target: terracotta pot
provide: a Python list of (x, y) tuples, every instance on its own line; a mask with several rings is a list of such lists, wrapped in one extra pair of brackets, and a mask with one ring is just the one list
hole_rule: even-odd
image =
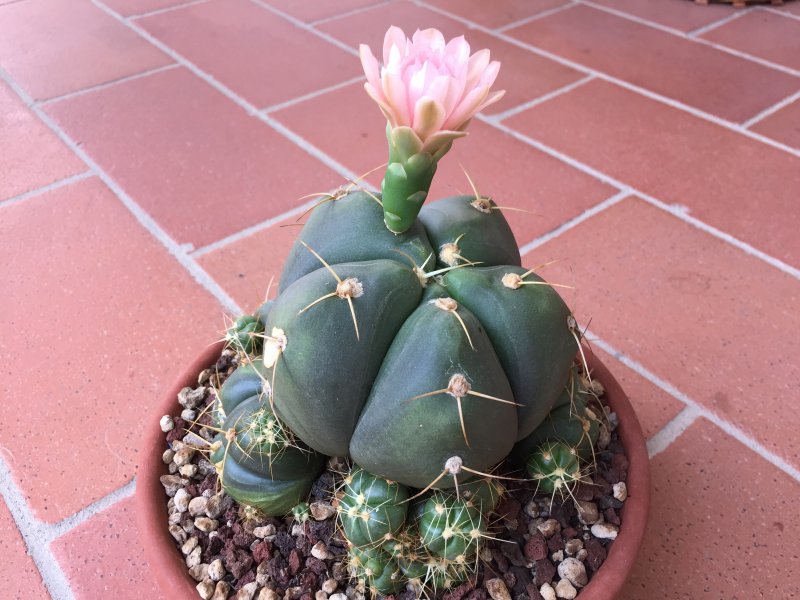
[[(167, 528), (167, 503), (159, 478), (169, 472), (161, 457), (165, 449), (164, 434), (156, 424), (162, 415), (176, 413), (176, 396), (182, 388), (196, 385), (198, 373), (215, 363), (223, 347), (221, 342), (207, 348), (183, 373), (161, 401), (149, 422), (144, 441), (142, 460), (137, 477), (136, 498), (139, 529), (147, 558), (164, 595), (170, 599), (195, 600), (199, 597), (195, 588), (197, 583), (188, 574), (183, 558)], [(627, 482), (628, 498), (621, 512), (622, 525), (618, 536), (601, 568), (578, 596), (578, 600), (612, 600), (622, 588), (635, 562), (645, 532), (650, 498), (649, 459), (642, 430), (631, 405), (619, 384), (595, 356), (586, 355), (594, 377), (601, 381), (606, 391), (606, 399), (619, 418), (619, 434), (630, 463)]]

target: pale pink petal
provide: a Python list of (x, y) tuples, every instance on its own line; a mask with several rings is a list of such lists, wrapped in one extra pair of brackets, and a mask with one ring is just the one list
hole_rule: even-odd
[(486, 68), (481, 75), (479, 82), (475, 84), (475, 87), (491, 87), (494, 83), (499, 72), (500, 64), (498, 61), (492, 61)]
[(428, 137), (422, 149), (423, 152), (427, 152), (434, 155), (438, 150), (447, 144), (458, 138), (466, 136), (467, 132), (459, 131), (441, 130)]
[(477, 109), (476, 113), (481, 111), (498, 101), (505, 95), (505, 90), (500, 90), (495, 92), (484, 101)]
[(448, 42), (444, 54), (444, 61), (449, 71), (454, 74), (458, 72), (464, 64), (468, 62), (470, 57), (470, 47), (463, 35), (455, 38)]
[(472, 118), (488, 95), (489, 89), (483, 87), (469, 91), (456, 108), (447, 119), (443, 126), (445, 129), (460, 130), (464, 122)]
[(359, 47), (359, 53), (362, 65), (368, 82), (375, 86), (380, 86), (380, 68), (377, 60), (368, 46), (362, 43)]
[(443, 34), (438, 30), (433, 28), (422, 30), (417, 30), (412, 37), (412, 41), (415, 50), (423, 52), (433, 50), (433, 51), (445, 49), (446, 44)]
[(384, 65), (388, 65), (390, 62), (390, 52), (393, 47), (397, 48), (400, 56), (406, 55), (407, 39), (405, 33), (398, 26), (390, 26), (385, 35), (383, 50), (383, 59)]
[(422, 65), (422, 68), (413, 72), (410, 80), (407, 85), (407, 89), (408, 103), (409, 107), (415, 106), (419, 100), (425, 93), (425, 83), (428, 66), (427, 62)]
[(466, 85), (470, 88), (474, 86), (480, 79), (490, 60), (490, 50), (484, 49), (477, 52), (469, 58), (468, 65), (468, 71), (466, 79)]
[(395, 116), (392, 109), (386, 102), (381, 91), (379, 93), (380, 87), (376, 90), (370, 82), (365, 82), (364, 87), (367, 93), (379, 106), (382, 112), (386, 117), (392, 127), (396, 127), (397, 125)]
[(406, 87), (399, 75), (384, 69), (382, 73), (382, 88), (386, 103), (390, 106), (395, 118), (396, 124), (401, 125), (406, 125), (410, 124), (410, 108), (408, 104)]
[(445, 118), (445, 112), (443, 106), (434, 99), (424, 95), (415, 105), (414, 110), (414, 116), (412, 126), (415, 131), (421, 140), (426, 141), (429, 136), (440, 130)]

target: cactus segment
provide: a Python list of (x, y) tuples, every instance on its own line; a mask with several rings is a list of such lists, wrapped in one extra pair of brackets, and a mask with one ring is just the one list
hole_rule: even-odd
[(380, 544), (397, 532), (405, 522), (408, 509), (408, 491), (405, 486), (389, 481), (357, 468), (345, 478), (344, 494), (338, 506), (339, 517), (348, 541), (357, 546), (364, 546)]
[(262, 325), (262, 332), (263, 330), (263, 325), (265, 325), (270, 311), (274, 303), (274, 300), (268, 300), (263, 303), (254, 311), (253, 315)]
[(517, 243), (505, 217), (491, 199), (465, 195), (445, 198), (424, 206), (419, 215), (419, 219), (425, 227), (431, 242), (436, 250), (439, 264), (443, 267), (454, 266), (460, 264), (479, 263), (483, 266), (510, 265), (521, 266), (521, 259)]
[(264, 329), (263, 325), (255, 316), (249, 315), (244, 315), (237, 318), (228, 329), (226, 332), (226, 341), (228, 346), (241, 353), (246, 354), (258, 353), (260, 350)]
[(309, 503), (305, 502), (299, 502), (292, 510), (292, 516), (296, 522), (301, 523), (305, 523), (311, 516)]
[(219, 390), (218, 397), (224, 414), (229, 414), (242, 402), (254, 396), (260, 395), (265, 396), (269, 395), (268, 373), (260, 360), (252, 363), (242, 364), (229, 376)]
[(518, 409), (519, 419), (518, 440), (527, 436), (541, 423), (554, 405), (563, 389), (578, 348), (574, 332), (570, 327), (571, 313), (557, 292), (539, 277), (516, 266), (458, 268), (447, 272), (443, 279), (447, 290), (453, 298), (473, 312), (484, 326), (495, 348), (513, 389), (514, 400), (523, 405)]
[[(331, 456), (347, 456), (350, 439), (381, 363), (398, 330), (419, 301), (422, 288), (415, 274), (407, 266), (388, 260), (376, 260), (367, 262), (338, 264), (331, 267), (340, 279), (339, 284), (328, 268), (321, 268), (299, 279), (279, 296), (268, 317), (266, 332), (282, 332), (266, 341), (264, 362), (271, 371), (273, 402), (278, 415), (300, 439), (319, 452)], [(337, 297), (341, 287), (351, 281), (351, 295)]]
[(453, 477), (443, 478), (442, 473), (449, 458), (459, 456), (464, 465), (483, 472), (504, 458), (513, 446), (517, 415), (508, 382), (483, 327), (468, 310), (450, 303), (437, 301), (420, 305), (402, 325), (385, 357), (350, 443), (350, 455), (364, 469), (411, 487), (427, 488), (435, 479), (439, 487), (453, 487)]
[(428, 303), (439, 298), (445, 298), (449, 297), (447, 290), (441, 284), (434, 280), (428, 282), (422, 293), (420, 304)]
[(411, 257), (415, 264), (420, 265), (434, 252), (423, 226), (416, 220), (404, 234), (396, 235), (387, 230), (383, 223), (383, 212), (375, 197), (365, 192), (358, 191), (320, 205), (312, 211), (298, 239), (293, 245), (282, 272), (280, 284), (281, 293), (299, 278), (318, 269), (320, 265), (319, 261), (303, 246), (303, 242), (320, 254), (330, 264), (385, 259), (406, 263), (402, 253)]
[(446, 559), (465, 565), (472, 556), (476, 554), (479, 548), (481, 537), (485, 534), (481, 512), (472, 504), (451, 494), (436, 491), (426, 503), (419, 525), (419, 531), (422, 543), (431, 553)]
[(460, 483), (458, 491), (460, 497), (480, 510), (481, 513), (486, 514), (493, 512), (499, 504), (501, 499), (505, 493), (505, 488), (497, 479), (491, 478), (481, 478), (465, 483)]
[(560, 442), (547, 442), (535, 450), (529, 457), (526, 464), (527, 471), (531, 478), (536, 482), (538, 491), (553, 495), (557, 494), (563, 498), (571, 495), (574, 488), (582, 479), (582, 475), (578, 456), (576, 450)]
[(412, 586), (418, 593), (418, 597), (421, 597), (422, 588), (428, 587), (436, 591), (449, 589), (458, 585), (467, 579), (470, 574), (470, 565), (447, 560), (429, 553), (423, 549), (398, 559), (398, 563), (402, 572)]
[(360, 548), (352, 545), (349, 550), (349, 563), (351, 571), (354, 577), (364, 582), (369, 588), (374, 596), (378, 594), (388, 595), (399, 591), (404, 585), (402, 574), (396, 560), (383, 550), (377, 547)]

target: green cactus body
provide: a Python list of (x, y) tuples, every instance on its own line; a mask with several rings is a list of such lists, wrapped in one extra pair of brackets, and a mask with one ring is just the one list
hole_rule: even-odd
[[(269, 313), (271, 310), (275, 300), (268, 300), (263, 303), (254, 311), (253, 316), (258, 319), (262, 326), (266, 324)], [(263, 326), (262, 329), (263, 332)]]
[(292, 510), (292, 515), (295, 520), (299, 523), (305, 523), (311, 516), (309, 503), (305, 502), (301, 502), (295, 506)]
[(421, 304), (405, 322), (385, 357), (350, 444), (350, 454), (358, 464), (369, 471), (413, 487), (423, 488), (436, 479), (439, 487), (454, 486), (453, 477), (441, 477), (446, 462), (452, 457), (458, 457), (472, 469), (483, 471), (504, 458), (513, 446), (513, 436), (507, 433), (517, 431), (517, 417), (509, 384), (483, 327), (471, 313), (451, 301)]
[(549, 441), (558, 441), (576, 449), (581, 460), (591, 460), (593, 452), (593, 448), (598, 436), (600, 421), (587, 407), (590, 396), (587, 390), (582, 386), (579, 376), (573, 373), (555, 406), (536, 430), (516, 444), (513, 450), (513, 457), (523, 462), (538, 447)]
[(357, 468), (345, 478), (343, 493), (338, 509), (339, 515), (348, 542), (360, 547), (379, 544), (391, 538), (405, 523), (408, 506), (408, 492), (405, 486), (389, 481)]
[(446, 493), (437, 492), (426, 502), (424, 511), (419, 522), (419, 532), (422, 543), (428, 551), (442, 558), (464, 564), (478, 551), (481, 539), (485, 532), (483, 528), (483, 518), (480, 511), (469, 502)]
[(562, 497), (567, 497), (582, 478), (579, 460), (576, 449), (559, 442), (546, 442), (531, 453), (526, 464), (527, 472), (537, 485), (538, 492), (549, 494), (558, 494)]
[(450, 267), (467, 263), (479, 263), (483, 266), (502, 265), (521, 266), (521, 259), (517, 243), (507, 221), (497, 208), (493, 201), (483, 198), (478, 199), (474, 196), (455, 196), (436, 201), (423, 207), (419, 216), (437, 253), (437, 260), (442, 267)]
[(229, 346), (239, 352), (246, 354), (258, 353), (260, 350), (264, 329), (263, 324), (259, 321), (257, 317), (250, 315), (243, 315), (236, 319), (226, 333), (226, 340)]
[(460, 483), (458, 491), (460, 496), (480, 510), (481, 513), (486, 514), (493, 512), (499, 504), (501, 499), (505, 493), (505, 488), (497, 479), (491, 478), (481, 478), (465, 483)]
[(317, 451), (330, 456), (347, 456), (350, 439), (384, 356), (402, 324), (418, 303), (422, 289), (418, 278), (409, 267), (389, 260), (376, 260), (367, 262), (339, 264), (333, 267), (342, 283), (325, 267), (303, 276), (277, 298), (267, 320), (266, 332), (274, 334), (279, 330), (285, 343), (278, 348), (273, 341), (271, 348), (280, 352), (268, 356), (266, 349), (264, 362), (272, 371), (274, 405), (279, 416), (300, 438)]
[(376, 199), (365, 192), (354, 192), (345, 196), (322, 203), (313, 210), (289, 254), (281, 276), (280, 291), (284, 291), (299, 278), (320, 268), (320, 262), (302, 243), (306, 244), (331, 264), (363, 261), (379, 259), (404, 260), (402, 252), (409, 256), (416, 265), (421, 265), (434, 252), (423, 226), (416, 221), (408, 231), (397, 235), (387, 230), (383, 223), (383, 212)]
[(240, 403), (254, 396), (261, 396), (266, 399), (269, 394), (269, 383), (267, 379), (267, 372), (260, 360), (241, 365), (232, 373), (228, 377), (218, 392), (219, 403), (222, 408), (222, 413), (227, 414), (234, 410)]
[(449, 561), (423, 551), (418, 553), (413, 553), (397, 560), (403, 574), (417, 590), (427, 587), (435, 591), (449, 589), (460, 584), (470, 576), (470, 565)]
[(379, 594), (387, 595), (399, 591), (405, 583), (397, 561), (381, 548), (377, 547), (370, 547), (360, 548), (352, 545), (349, 550), (349, 562), (352, 574), (358, 579), (364, 581), (374, 595)]
[(444, 276), (444, 284), (452, 297), (471, 311), (482, 323), (491, 339), (496, 341), (495, 348), (512, 388), (514, 399), (523, 406), (518, 407), (519, 423), (517, 440), (526, 437), (541, 423), (554, 405), (563, 389), (578, 348), (574, 331), (569, 327), (572, 322), (570, 311), (556, 291), (539, 277), (517, 266), (495, 266), (454, 269)]

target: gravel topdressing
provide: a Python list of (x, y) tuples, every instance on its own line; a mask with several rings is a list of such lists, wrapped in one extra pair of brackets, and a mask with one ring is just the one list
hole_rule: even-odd
[[(334, 484), (348, 465), (343, 459), (333, 458), (311, 489), (309, 518), (302, 523), (290, 517), (283, 519), (264, 517), (239, 504), (219, 490), (216, 471), (204, 452), (212, 438), (210, 408), (218, 388), (238, 364), (234, 351), (224, 350), (214, 368), (200, 372), (197, 386), (180, 391), (175, 415), (165, 415), (160, 422), (167, 441), (163, 458), (170, 472), (160, 479), (166, 493), (170, 532), (185, 560), (189, 574), (197, 583), (198, 596), (205, 599), (270, 600), (361, 600), (370, 594), (361, 583), (350, 579), (346, 563), (347, 545), (336, 523)], [(566, 502), (535, 494), (535, 485), (528, 481), (506, 481), (509, 492), (494, 512), (490, 535), (479, 554), (475, 576), (457, 587), (436, 592), (408, 589), (386, 599), (411, 600), (423, 595), (451, 600), (550, 600), (575, 598), (603, 563), (620, 526), (620, 510), (628, 493), (625, 486), (628, 462), (615, 430), (616, 419), (613, 413), (608, 415), (609, 429), (598, 440), (595, 469)]]

